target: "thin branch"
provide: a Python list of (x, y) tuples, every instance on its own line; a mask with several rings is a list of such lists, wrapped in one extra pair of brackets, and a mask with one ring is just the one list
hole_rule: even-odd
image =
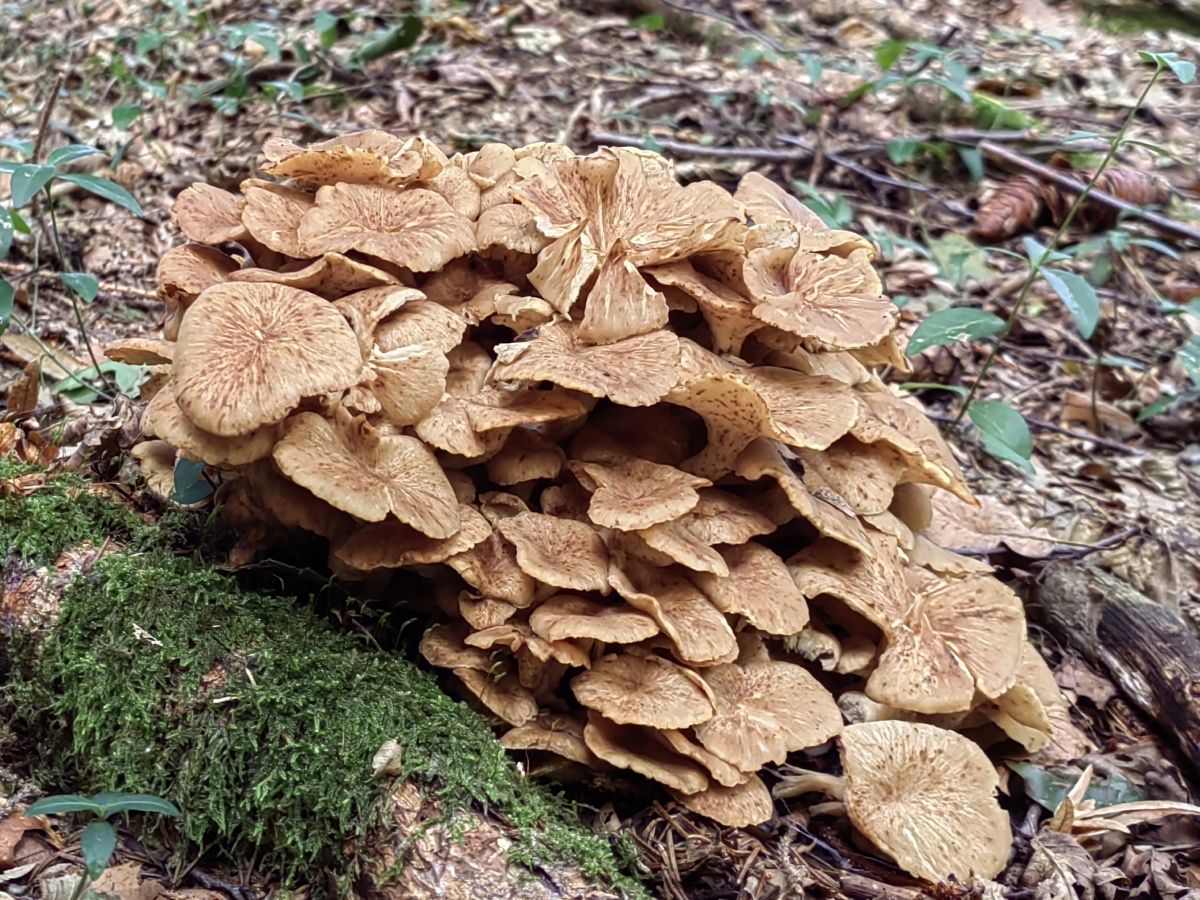
[(639, 137), (589, 128), (588, 136), (594, 144), (643, 148), (650, 144), (672, 153), (683, 156), (719, 159), (743, 159), (778, 162), (803, 162), (812, 158), (813, 150), (754, 147), (743, 148), (735, 147), (708, 146), (665, 138)]
[(60, 73), (55, 79), (51, 87), (46, 101), (43, 106), (39, 117), (38, 126), (30, 162), (36, 164), (40, 163), (42, 153), (49, 128), (49, 124), (52, 113), (57, 102), (63, 79)]
[[(1087, 191), (1088, 199), (1102, 205), (1125, 213), (1144, 222), (1155, 230), (1168, 236), (1200, 244), (1200, 231), (1189, 226), (1121, 199), (1093, 186)], [(986, 156), (1032, 173), (1072, 194), (1079, 194), (1085, 190), (1087, 183), (1046, 166), (1010, 149), (986, 139), (978, 143), (978, 149)]]

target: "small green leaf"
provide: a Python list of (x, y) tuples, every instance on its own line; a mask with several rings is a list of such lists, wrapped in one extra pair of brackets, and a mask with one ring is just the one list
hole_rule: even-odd
[(143, 109), (140, 103), (124, 104), (113, 107), (111, 114), (112, 123), (116, 127), (122, 129), (127, 129), (142, 116)]
[(117, 834), (115, 828), (106, 821), (94, 821), (85, 827), (80, 837), (80, 847), (89, 875), (93, 880), (99, 878), (107, 866), (117, 845)]
[(98, 280), (92, 274), (81, 272), (63, 272), (60, 277), (68, 288), (87, 303), (91, 302), (96, 298), (99, 288)]
[(15, 232), (25, 235), (29, 235), (32, 233), (29, 225), (16, 209), (9, 209), (9, 213)]
[(1034, 471), (1030, 461), (1033, 450), (1033, 440), (1027, 424), (1019, 412), (1010, 405), (1002, 401), (985, 400), (974, 402), (968, 410), (968, 415), (979, 430), (984, 449), (993, 456), (1015, 464), (1029, 471)]
[(944, 384), (933, 382), (903, 382), (898, 386), (904, 390), (914, 391), (925, 390), (938, 390), (950, 392), (962, 397), (967, 396), (968, 390), (962, 386), (949, 384)]
[(351, 60), (357, 63), (366, 63), (398, 51), (408, 49), (415, 45), (423, 32), (424, 27), (421, 19), (409, 14), (399, 25), (380, 33), (353, 54)]
[(34, 144), (33, 140), (7, 138), (9, 139), (0, 139), (0, 147), (4, 147), (12, 150), (18, 154), (22, 159), (27, 159), (32, 155)]
[(663, 12), (652, 12), (637, 17), (631, 20), (631, 25), (642, 30), (653, 31), (662, 31), (666, 26), (666, 20)]
[(874, 51), (874, 57), (877, 65), (882, 72), (887, 72), (898, 62), (908, 47), (908, 41), (896, 39), (889, 39), (880, 44)]
[(65, 173), (58, 176), (63, 180), (74, 184), (102, 198), (113, 202), (137, 216), (142, 216), (142, 208), (136, 199), (125, 189), (108, 179), (99, 176), (81, 173)]
[(1080, 335), (1086, 340), (1092, 336), (1098, 324), (1100, 313), (1099, 300), (1094, 287), (1084, 278), (1072, 272), (1049, 268), (1042, 268), (1041, 274), (1072, 313)]
[(956, 287), (962, 287), (970, 281), (985, 281), (996, 275), (996, 271), (988, 264), (988, 252), (971, 242), (964, 234), (950, 231), (943, 236), (929, 240), (929, 249), (938, 266), (940, 275), (948, 280)]
[(1030, 262), (1035, 265), (1065, 261), (1070, 259), (1070, 255), (1058, 250), (1051, 250), (1045, 245), (1031, 236), (1027, 236), (1022, 239), (1022, 245)]
[(923, 320), (911, 335), (906, 352), (910, 356), (914, 356), (931, 347), (949, 345), (964, 339), (978, 340), (1004, 331), (1005, 321), (994, 314), (983, 310), (964, 307), (950, 307), (934, 312)]
[(103, 814), (105, 818), (117, 813), (136, 811), (143, 812), (158, 813), (169, 816), (180, 816), (180, 810), (171, 802), (155, 795), (114, 792), (104, 792), (93, 795), (92, 800), (106, 810)]
[(174, 485), (171, 498), (174, 502), (184, 505), (190, 505), (202, 501), (213, 492), (213, 487), (204, 476), (205, 467), (203, 463), (185, 459), (178, 459), (175, 466), (174, 475)]
[(985, 172), (985, 166), (983, 157), (980, 151), (974, 147), (959, 145), (956, 149), (960, 159), (974, 182), (979, 182), (983, 179)]
[[(1040, 806), (1050, 812), (1055, 811), (1078, 780), (1078, 772), (1074, 770), (1046, 768), (1024, 761), (1009, 761), (1007, 766), (1018, 774), (1024, 782), (1026, 794)], [(1145, 792), (1126, 780), (1118, 777), (1105, 778), (1097, 775), (1092, 781), (1083, 799), (1094, 801), (1098, 808), (1124, 803), (1141, 801), (1147, 799)]]
[(26, 205), (56, 174), (55, 167), (46, 165), (22, 164), (13, 169), (11, 175), (11, 195), (13, 206), (18, 207)]
[(1196, 68), (1195, 64), (1187, 60), (1182, 59), (1177, 52), (1163, 52), (1139, 51), (1139, 55), (1143, 61), (1152, 62), (1159, 68), (1169, 68), (1181, 83), (1188, 84), (1192, 82), (1196, 75)]
[(115, 380), (117, 388), (120, 393), (133, 399), (138, 399), (140, 395), (140, 387), (149, 377), (149, 367), (140, 365), (132, 365), (121, 363), (114, 363), (109, 369)]
[(894, 139), (887, 142), (885, 149), (889, 159), (894, 165), (904, 165), (912, 160), (920, 146), (920, 141), (909, 139)]
[(60, 167), (70, 162), (89, 156), (101, 153), (99, 149), (89, 145), (77, 144), (70, 144), (51, 151), (47, 158), (47, 163), (52, 166)]
[(4, 334), (8, 327), (14, 307), (15, 293), (13, 286), (4, 278), (0, 276), (0, 335)]
[(1187, 373), (1195, 386), (1200, 387), (1200, 336), (1193, 336), (1189, 341), (1182, 345), (1175, 356)]
[(1169, 410), (1179, 398), (1174, 396), (1164, 396), (1146, 406), (1141, 410), (1136, 418), (1137, 423), (1142, 423)]
[(4, 207), (0, 207), (0, 258), (7, 256), (12, 244), (14, 236), (14, 224), (10, 213), (8, 209)]
[(75, 794), (54, 795), (43, 798), (30, 805), (24, 812), (24, 817), (31, 817), (42, 815), (62, 814), (78, 812), (90, 812), (97, 815), (102, 813), (101, 807), (92, 800), (84, 796)]

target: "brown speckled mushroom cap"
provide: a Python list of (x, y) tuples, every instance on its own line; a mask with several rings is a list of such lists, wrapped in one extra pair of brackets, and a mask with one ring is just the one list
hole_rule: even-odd
[(247, 434), (264, 425), (283, 419), (303, 398), (343, 390), (358, 382), (364, 364), (358, 342), (348, 323), (330, 304), (315, 295), (282, 285), (223, 283), (209, 288), (190, 306), (184, 316), (175, 349), (173, 388), (181, 409), (199, 428), (228, 438)]
[(714, 713), (713, 693), (702, 679), (689, 669), (657, 656), (639, 656), (624, 653), (608, 655), (594, 662), (591, 669), (572, 678), (571, 687), (577, 700), (586, 707), (602, 714), (607, 719), (618, 724), (637, 724), (660, 728), (685, 728), (709, 720)]

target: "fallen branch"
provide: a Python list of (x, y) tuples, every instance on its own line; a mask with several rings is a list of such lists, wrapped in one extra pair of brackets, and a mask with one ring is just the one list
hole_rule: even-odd
[(801, 162), (810, 160), (814, 154), (812, 149), (797, 148), (793, 149), (762, 147), (737, 147), (709, 146), (665, 138), (640, 137), (593, 129), (589, 129), (588, 136), (594, 144), (645, 148), (648, 143), (671, 153), (683, 156), (720, 159), (744, 159), (779, 162)]
[[(1162, 234), (1200, 244), (1200, 231), (1162, 215), (1127, 202), (1092, 186), (1088, 193), (1089, 201), (1127, 214), (1140, 220)], [(987, 157), (1024, 170), (1074, 195), (1082, 192), (1088, 183), (1071, 177), (990, 140), (979, 141), (978, 149)]]

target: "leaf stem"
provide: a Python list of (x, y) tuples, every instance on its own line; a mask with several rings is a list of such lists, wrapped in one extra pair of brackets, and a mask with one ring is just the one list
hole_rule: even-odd
[(1085, 203), (1097, 180), (1113, 160), (1137, 114), (1144, 104), (1149, 93), (1164, 69), (1160, 62), (1118, 131), (1109, 144), (1108, 151), (1096, 170), (1075, 199), (1063, 220), (1037, 259), (1032, 261), (1030, 270), (1014, 303), (1003, 329), (997, 336), (975, 379), (965, 397), (950, 427), (958, 426), (968, 411), (987, 375), (1004, 341), (1011, 332), (1029, 294), (1043, 267), (1055, 252), (1059, 242)]

